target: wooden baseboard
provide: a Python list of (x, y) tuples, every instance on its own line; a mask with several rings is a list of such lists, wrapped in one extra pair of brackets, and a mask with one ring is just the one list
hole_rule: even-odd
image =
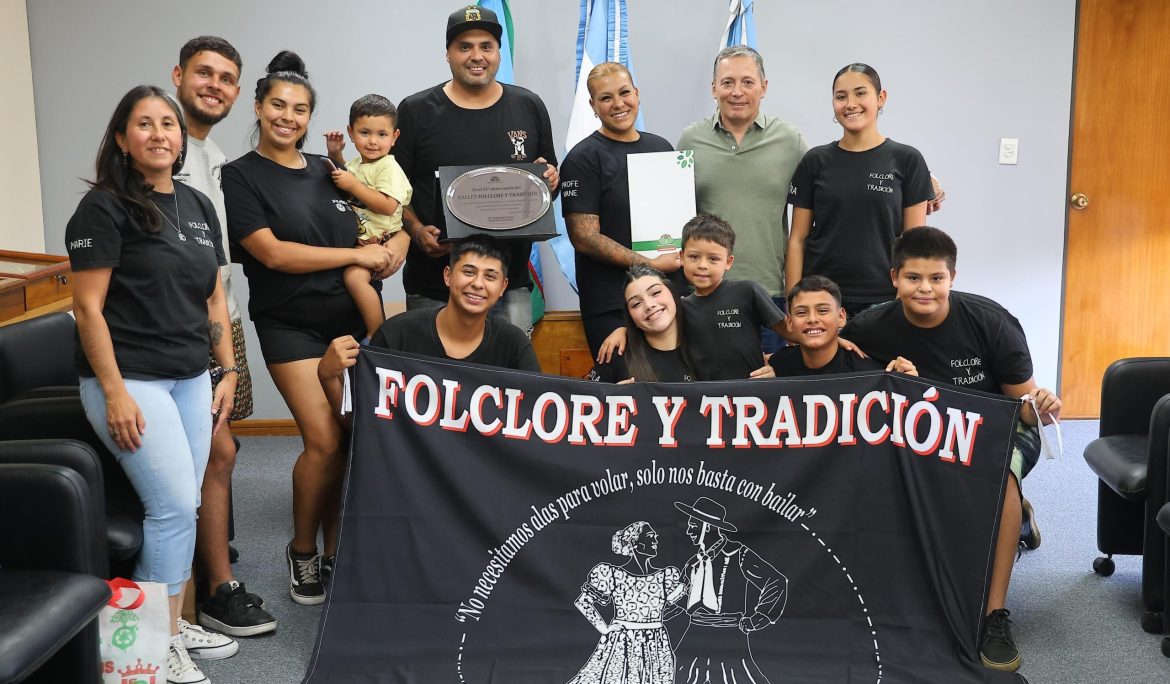
[(293, 419), (246, 419), (239, 421), (235, 421), (231, 423), (232, 434), (236, 436), (299, 436), (300, 432)]

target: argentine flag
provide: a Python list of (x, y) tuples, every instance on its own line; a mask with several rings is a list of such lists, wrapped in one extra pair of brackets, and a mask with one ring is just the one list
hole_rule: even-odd
[(727, 25), (722, 37), (719, 49), (740, 45), (745, 45), (754, 49), (756, 45), (756, 39), (753, 0), (729, 0), (729, 16)]
[[(565, 154), (579, 142), (591, 134), (599, 125), (589, 104), (589, 95), (586, 83), (589, 72), (598, 64), (605, 62), (619, 62), (634, 74), (628, 52), (627, 12), (625, 0), (581, 0), (576, 55), (575, 91), (565, 143)], [(557, 226), (559, 235), (549, 243), (557, 257), (566, 278), (576, 292), (574, 251), (566, 232), (558, 205), (557, 212)], [(640, 109), (634, 126), (639, 130), (645, 130)]]

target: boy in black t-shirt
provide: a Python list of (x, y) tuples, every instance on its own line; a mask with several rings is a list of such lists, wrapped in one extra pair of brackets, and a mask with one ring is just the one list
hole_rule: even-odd
[[(1020, 482), (1039, 457), (1040, 445), (1036, 427), (1041, 419), (1046, 423), (1059, 418), (1061, 403), (1056, 394), (1035, 384), (1030, 355), (1020, 323), (1000, 305), (984, 297), (952, 291), (958, 248), (945, 232), (927, 226), (906, 231), (894, 242), (891, 275), (898, 299), (862, 312), (846, 326), (845, 333), (880, 362), (899, 352), (916, 360), (922, 378), (999, 394), (1018, 399), (1028, 394), (1035, 402), (1038, 412), (1025, 402), (1013, 442), (1011, 467), (996, 546), (980, 650), (984, 666), (1013, 672), (1020, 667), (1020, 657), (1011, 634), (1009, 612), (1004, 608), (1023, 518)], [(1028, 528), (1036, 535), (1029, 505)]]
[[(506, 289), (509, 254), (499, 240), (485, 236), (473, 236), (458, 243), (452, 250), (449, 264), (443, 274), (449, 292), (446, 306), (438, 309), (420, 309), (399, 314), (384, 322), (370, 339), (372, 346), (433, 357), (535, 372), (541, 371), (527, 335), (514, 325), (490, 318), (488, 314)], [(333, 409), (340, 412), (344, 369), (354, 366), (361, 345), (351, 336), (343, 336), (333, 340), (319, 363), (318, 377)]]
[[(845, 324), (846, 312), (842, 305), (840, 289), (833, 281), (822, 276), (809, 276), (800, 280), (787, 295), (790, 312), (787, 321), (787, 330), (798, 346), (783, 347), (772, 355), (769, 362), (777, 377), (805, 376), (877, 370), (883, 368), (877, 361), (848, 351), (840, 344), (839, 331)], [(885, 370), (917, 375), (914, 364), (899, 355), (886, 365)]]

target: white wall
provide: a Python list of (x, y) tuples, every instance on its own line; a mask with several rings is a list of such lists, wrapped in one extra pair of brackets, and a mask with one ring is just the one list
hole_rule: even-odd
[[(919, 148), (949, 193), (945, 209), (930, 221), (954, 234), (960, 246), (959, 287), (998, 299), (1025, 323), (1041, 384), (1055, 385), (1058, 357), (1066, 178), (1076, 0), (989, 0), (977, 4), (903, 0), (878, 6), (861, 0), (765, 0), (755, 3), (759, 48), (765, 57), (770, 84), (764, 110), (795, 122), (813, 145), (839, 138), (828, 97), (833, 74), (845, 63), (864, 60), (879, 69), (889, 96), (881, 132)], [(202, 32), (226, 36), (244, 57), (244, 91), (234, 113), (212, 133), (230, 158), (246, 152), (252, 86), (276, 51), (290, 47), (304, 56), (320, 96), (310, 149), (322, 151), (315, 134), (344, 124), (349, 103), (364, 92), (379, 92), (394, 100), (449, 78), (442, 45), (446, 18), (455, 4), (351, 0), (325, 7), (309, 0), (286, 0), (275, 13), (272, 5), (204, 0), (191, 21), (174, 5), (127, 0), (93, 3), (80, 0), (30, 0), (28, 5), (48, 251), (62, 253), (64, 225), (84, 187), (76, 178), (92, 174), (92, 159), (109, 113), (121, 95), (135, 83), (151, 82), (170, 87), (168, 75), (183, 41)], [(726, 1), (629, 0), (630, 46), (647, 128), (674, 141), (685, 125), (713, 111), (709, 88), (711, 64), (726, 18)], [(578, 4), (575, 0), (513, 0), (517, 81), (543, 96), (558, 140), (563, 138), (572, 96)], [(257, 370), (257, 419), (288, 416), (263, 369), (254, 338), (250, 338), (252, 367)], [(558, 274), (546, 250), (546, 287), (550, 308), (576, 309), (576, 298)], [(1020, 138), (1020, 165), (998, 166), (996, 158), (999, 137)], [(353, 67), (359, 44), (369, 54), (362, 69)], [(397, 278), (387, 288), (387, 299), (403, 297)]]
[(33, 101), (34, 92), (29, 47), (29, 34), (24, 0), (0, 0), (0, 83), (4, 84), (5, 106), (0, 107), (0, 159), (6, 160), (0, 166), (0, 205), (5, 209), (0, 221), (0, 249), (43, 253), (45, 246), (35, 116)]

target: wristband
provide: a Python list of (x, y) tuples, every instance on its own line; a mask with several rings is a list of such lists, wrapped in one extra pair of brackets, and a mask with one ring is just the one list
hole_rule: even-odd
[(237, 366), (233, 366), (229, 367), (221, 367), (220, 370), (221, 375), (232, 372), (239, 373), (241, 369)]

